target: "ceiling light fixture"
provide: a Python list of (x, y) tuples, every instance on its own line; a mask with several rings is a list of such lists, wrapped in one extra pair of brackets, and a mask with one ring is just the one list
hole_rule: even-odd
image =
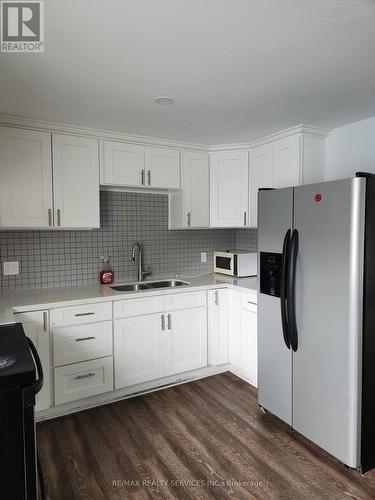
[(174, 98), (167, 96), (158, 96), (153, 99), (156, 104), (161, 105), (170, 105), (174, 103), (175, 102)]

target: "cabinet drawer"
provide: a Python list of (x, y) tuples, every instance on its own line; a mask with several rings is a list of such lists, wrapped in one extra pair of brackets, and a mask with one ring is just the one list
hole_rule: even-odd
[(55, 368), (55, 403), (60, 404), (81, 399), (95, 395), (113, 390), (113, 358), (111, 356), (106, 358)]
[(112, 319), (112, 302), (103, 302), (101, 303), (96, 303), (58, 308), (51, 310), (51, 325), (56, 326), (72, 324), (79, 324), (110, 320)]
[(205, 306), (207, 305), (206, 291), (197, 291), (199, 292), (178, 293), (165, 296), (165, 310), (168, 311), (178, 310), (187, 308), (191, 308)]
[(112, 355), (112, 321), (105, 322), (63, 327), (57, 327), (53, 329), (54, 363), (55, 367), (69, 364)]
[(154, 297), (149, 297), (130, 299), (119, 301), (114, 302), (114, 318), (118, 319), (119, 318), (149, 314), (160, 312), (164, 310), (164, 296), (156, 296)]
[(257, 297), (252, 294), (248, 294), (244, 293), (246, 294), (241, 294), (241, 305), (242, 309), (253, 312), (257, 313)]

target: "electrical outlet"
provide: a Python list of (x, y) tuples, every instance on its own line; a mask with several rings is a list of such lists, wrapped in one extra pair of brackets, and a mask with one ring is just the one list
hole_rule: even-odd
[(201, 263), (207, 263), (207, 253), (205, 252), (201, 252)]
[(3, 265), (3, 273), (5, 276), (14, 275), (18, 275), (19, 273), (19, 262), (17, 261), (15, 262), (4, 262)]

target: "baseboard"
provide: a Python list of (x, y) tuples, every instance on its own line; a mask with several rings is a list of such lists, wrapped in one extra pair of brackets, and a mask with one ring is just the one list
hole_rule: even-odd
[(240, 368), (236, 366), (231, 364), (229, 367), (228, 371), (229, 371), (240, 378), (254, 387), (257, 388), (257, 380), (255, 376), (252, 376)]
[(145, 383), (139, 384), (126, 388), (109, 392), (69, 403), (65, 403), (36, 413), (35, 420), (39, 422), (86, 410), (92, 408), (156, 391), (201, 379), (221, 373), (229, 371), (230, 365), (227, 364), (218, 366), (211, 366), (178, 375), (171, 376)]

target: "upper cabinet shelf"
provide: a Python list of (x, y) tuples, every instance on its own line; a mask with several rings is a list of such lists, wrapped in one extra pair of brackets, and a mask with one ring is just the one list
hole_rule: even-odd
[(29, 229), (88, 229), (99, 227), (99, 159), (98, 140), (66, 135), (5, 127), (0, 127), (0, 227), (6, 229), (24, 228)]
[(105, 140), (101, 142), (101, 165), (100, 184), (104, 186), (123, 187), (150, 189), (162, 189), (173, 190), (180, 189), (180, 151), (174, 149), (144, 146)]

